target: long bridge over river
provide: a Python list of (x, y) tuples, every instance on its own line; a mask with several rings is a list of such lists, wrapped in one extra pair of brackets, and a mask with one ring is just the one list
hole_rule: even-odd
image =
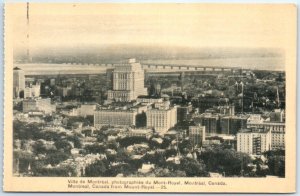
[[(113, 69), (116, 64), (88, 64), (66, 63), (59, 64), (41, 63), (31, 63), (29, 64), (14, 64), (14, 67), (19, 67), (25, 71), (29, 75), (41, 75), (64, 74), (90, 74), (105, 73), (107, 69)], [(170, 74), (178, 72), (183, 72), (187, 74), (211, 74), (232, 73), (240, 73), (242, 69), (241, 67), (225, 66), (212, 66), (190, 65), (166, 64), (142, 64), (143, 69), (148, 73), (153, 73)]]
[[(216, 72), (233, 72), (241, 70), (241, 67), (234, 66), (236, 67), (230, 66), (232, 67), (226, 66), (210, 66), (192, 65), (188, 65), (168, 64), (142, 64), (142, 68), (147, 71), (150, 72), (162, 72), (167, 71), (165, 72), (180, 71), (184, 71), (188, 72), (191, 71), (200, 71), (204, 72), (206, 71), (211, 72), (209, 71)], [(98, 66), (110, 68), (114, 68), (114, 64), (97, 64), (92, 66)]]

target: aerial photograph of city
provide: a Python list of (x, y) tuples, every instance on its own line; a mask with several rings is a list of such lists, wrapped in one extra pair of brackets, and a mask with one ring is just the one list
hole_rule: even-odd
[[(61, 14), (51, 14), (51, 5), (45, 13), (39, 8), (43, 5), (23, 3), (14, 23), (15, 34), (13, 64), (13, 165), (13, 176), (18, 177), (190, 177), (285, 178), (285, 112), (286, 91), (285, 50), (277, 46), (272, 40), (276, 33), (262, 32), (251, 26), (261, 24), (252, 20), (251, 15), (241, 19), (237, 18), (239, 11), (222, 16), (213, 13), (206, 15), (201, 11), (190, 14), (169, 11), (161, 12), (135, 12), (136, 6), (130, 5), (123, 10), (117, 6), (111, 8), (95, 6), (87, 12), (82, 12), (81, 7), (76, 4), (61, 5)], [(226, 17), (235, 18), (235, 23), (230, 24), (226, 22)], [(174, 5), (174, 9), (186, 9), (181, 7)], [(146, 10), (155, 9), (150, 6)], [(238, 28), (243, 24), (244, 29)]]

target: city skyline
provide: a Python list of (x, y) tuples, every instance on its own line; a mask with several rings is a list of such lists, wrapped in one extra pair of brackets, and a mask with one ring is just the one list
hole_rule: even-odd
[[(115, 176), (161, 176), (156, 172), (163, 168), (167, 172), (163, 176), (171, 176), (172, 169), (178, 172), (175, 177), (215, 177), (266, 177), (270, 175), (285, 177), (285, 117), (285, 73), (279, 72), (252, 70), (226, 69), (194, 71), (188, 70), (164, 74), (153, 72), (144, 77), (144, 71), (141, 64), (135, 59), (129, 59), (106, 69), (106, 73), (65, 75), (40, 75), (27, 77), (22, 69), (15, 68), (14, 73), (16, 81), (14, 85), (14, 176), (35, 176), (44, 175), (85, 177), (98, 176), (110, 177)], [(218, 163), (208, 157), (212, 153), (221, 153)], [(37, 154), (35, 159), (21, 157), (26, 152)], [(276, 160), (276, 167), (267, 161), (273, 155)], [(53, 154), (53, 150), (63, 153), (56, 158)], [(191, 172), (186, 164), (190, 164), (195, 169)], [(102, 165), (107, 169), (95, 170)], [(235, 166), (225, 165), (232, 162)], [(44, 157), (40, 156), (42, 152), (46, 153)], [(26, 86), (23, 90), (17, 87)], [(42, 165), (36, 165), (40, 160)], [(228, 150), (232, 154), (228, 157)], [(29, 131), (28, 126), (33, 128)]]

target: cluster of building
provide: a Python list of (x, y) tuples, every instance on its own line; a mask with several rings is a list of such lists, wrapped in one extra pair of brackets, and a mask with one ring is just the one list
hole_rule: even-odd
[[(281, 110), (276, 110), (270, 113), (270, 118), (264, 119), (259, 115), (252, 115), (247, 121), (247, 128), (240, 131), (237, 136), (238, 146), (244, 146), (244, 150), (240, 151), (244, 152), (252, 151), (255, 152), (254, 148), (266, 149), (260, 151), (262, 152), (273, 149), (285, 149), (285, 131), (284, 112)], [(247, 144), (238, 136), (243, 136), (248, 139), (251, 144), (252, 142), (253, 148)], [(258, 140), (252, 138), (259, 138)], [(246, 133), (251, 133), (250, 135)]]
[(56, 111), (56, 107), (55, 105), (51, 103), (51, 99), (49, 98), (43, 98), (45, 99), (39, 98), (36, 98), (32, 99), (27, 99), (23, 100), (22, 105), (24, 114), (25, 113), (38, 113), (47, 114), (51, 114)]
[(92, 116), (94, 115), (95, 111), (100, 105), (96, 103), (87, 103), (85, 104), (79, 104), (73, 107), (68, 109), (67, 107), (69, 106), (68, 104), (64, 104), (57, 106), (57, 109), (60, 110), (60, 113), (65, 115), (68, 116), (79, 116), (83, 117)]
[[(176, 106), (171, 106), (169, 101), (160, 97), (155, 97), (147, 96), (147, 90), (144, 86), (144, 71), (142, 68), (141, 64), (136, 62), (135, 59), (130, 59), (128, 63), (121, 64), (117, 64), (112, 71), (111, 85), (112, 89), (108, 91), (108, 99), (105, 105), (97, 110), (94, 115), (94, 125), (98, 128), (104, 126), (137, 126), (137, 119), (139, 115), (145, 115), (145, 126), (153, 129), (160, 133), (165, 133), (177, 123), (177, 113)], [(140, 121), (144, 119), (139, 119)]]
[[(134, 136), (149, 138), (154, 131), (162, 135), (167, 134), (180, 122), (193, 122), (186, 131), (191, 142), (194, 147), (200, 147), (213, 144), (218, 143), (216, 139), (233, 141), (236, 145), (237, 151), (258, 155), (268, 150), (285, 148), (285, 118), (283, 110), (277, 109), (265, 116), (252, 114), (235, 114), (235, 106), (230, 104), (228, 98), (213, 98), (209, 99), (206, 97), (197, 99), (198, 108), (193, 108), (192, 104), (186, 104), (178, 105), (171, 102), (169, 96), (158, 96), (148, 95), (147, 89), (144, 85), (145, 76), (141, 64), (135, 61), (135, 59), (130, 59), (128, 62), (115, 65), (115, 69), (109, 69), (107, 75), (108, 80), (107, 99), (102, 105), (95, 103), (79, 104), (74, 107), (68, 109), (55, 103), (49, 98), (41, 98), (40, 94), (41, 84), (38, 82), (25, 85), (25, 76), (24, 71), (19, 68), (14, 68), (13, 87), (13, 95), (15, 99), (22, 97), (22, 108), (24, 113), (41, 114), (47, 115), (58, 111), (62, 114), (68, 116), (93, 116), (94, 120), (94, 128), (99, 129), (104, 126), (113, 127), (126, 127), (129, 131), (125, 135), (129, 137)], [(67, 96), (72, 87), (57, 88), (62, 94)]]

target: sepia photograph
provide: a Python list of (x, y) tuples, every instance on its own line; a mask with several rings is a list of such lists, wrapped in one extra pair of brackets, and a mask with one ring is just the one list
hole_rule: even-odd
[[(5, 7), (5, 80), (4, 191), (116, 192), (295, 192), (296, 139), (295, 100), (296, 81), (296, 7), (290, 4), (154, 4), (26, 3), (7, 3)], [(47, 184), (54, 182), (54, 186), (45, 188)], [(239, 185), (249, 182), (249, 187)]]

